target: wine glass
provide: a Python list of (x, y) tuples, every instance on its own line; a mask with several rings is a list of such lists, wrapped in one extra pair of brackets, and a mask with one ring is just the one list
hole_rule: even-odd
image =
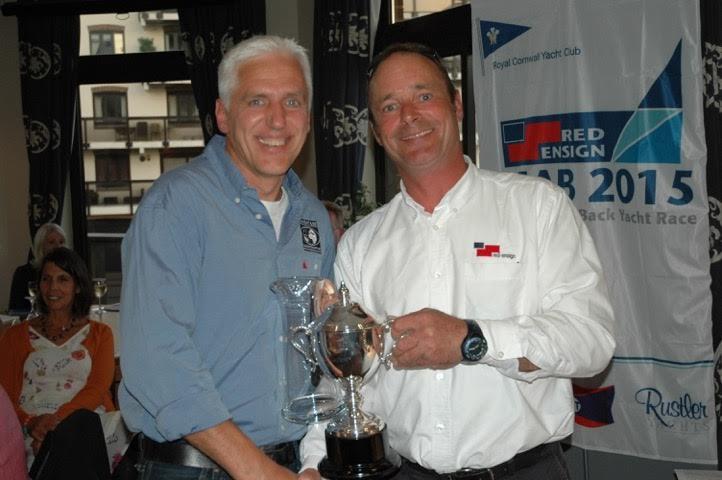
[(104, 307), (102, 305), (101, 300), (103, 296), (107, 293), (107, 284), (105, 278), (93, 278), (93, 291), (95, 296), (98, 300), (97, 310), (100, 315), (104, 311)]
[(26, 319), (30, 319), (40, 315), (37, 309), (37, 298), (39, 290), (38, 289), (38, 281), (29, 281), (27, 285), (28, 291), (28, 296), (24, 298), (29, 300), (31, 305), (31, 309)]

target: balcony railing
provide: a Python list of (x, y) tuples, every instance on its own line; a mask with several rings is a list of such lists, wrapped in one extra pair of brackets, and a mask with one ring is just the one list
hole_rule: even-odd
[(176, 9), (167, 9), (165, 10), (158, 10), (138, 12), (139, 23), (143, 26), (155, 23), (178, 23), (179, 17)]
[(134, 147), (155, 148), (203, 146), (203, 134), (200, 122), (197, 117), (88, 117), (82, 118), (83, 149), (133, 148)]
[(129, 180), (125, 181), (99, 182), (85, 182), (86, 194), (86, 214), (88, 217), (111, 216), (132, 216), (135, 212), (140, 201), (145, 192), (149, 189), (153, 182), (152, 180)]

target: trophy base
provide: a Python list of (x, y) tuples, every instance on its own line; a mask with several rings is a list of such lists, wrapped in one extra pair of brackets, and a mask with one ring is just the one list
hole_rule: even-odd
[(345, 480), (362, 479), (366, 480), (387, 479), (397, 473), (399, 466), (393, 463), (386, 457), (396, 454), (386, 451), (386, 428), (384, 427), (380, 432), (356, 439), (338, 438), (326, 432), (327, 456), (319, 463), (318, 470), (323, 477), (332, 480)]

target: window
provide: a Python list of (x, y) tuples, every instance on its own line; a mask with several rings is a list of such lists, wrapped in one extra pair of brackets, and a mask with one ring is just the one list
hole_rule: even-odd
[(393, 18), (392, 22), (398, 22), (431, 14), (450, 8), (456, 7), (460, 5), (469, 3), (469, 0), (393, 0)]
[[(202, 129), (199, 121), (169, 125), (166, 83), (189, 82), (188, 71), (180, 45), (177, 11), (161, 9), (175, 2), (166, 0), (151, 0), (143, 4), (151, 11), (128, 11), (127, 7), (118, 14), (112, 9), (139, 2), (99, 1), (75, 3), (79, 8), (81, 29), (79, 73), (83, 147), (82, 156), (86, 196), (85, 213), (88, 233), (85, 238), (75, 238), (75, 244), (88, 252), (89, 266), (94, 275), (108, 278), (109, 287), (106, 299), (109, 303), (118, 302), (122, 278), (120, 264), (120, 242), (142, 198), (162, 170), (162, 153), (182, 147), (203, 147)], [(84, 9), (94, 13), (85, 14)]]
[(172, 51), (183, 50), (183, 49), (180, 31), (178, 26), (168, 26), (164, 28), (165, 51)]
[(202, 148), (190, 148), (188, 149), (171, 149), (163, 154), (161, 161), (162, 172), (167, 172), (187, 163), (193, 158), (201, 154), (203, 150)]
[(125, 187), (130, 179), (129, 158), (129, 154), (127, 150), (99, 150), (95, 152), (95, 171), (96, 181), (99, 187), (112, 187), (116, 186)]
[(127, 120), (127, 96), (126, 91), (98, 89), (93, 91), (93, 114), (96, 125), (121, 126), (126, 124)]
[(111, 25), (104, 25), (102, 26), (93, 26), (89, 27), (90, 50), (90, 55), (101, 55), (120, 54), (124, 53), (124, 38), (123, 27)]
[(179, 123), (194, 123), (198, 122), (198, 111), (196, 105), (194, 96), (191, 88), (188, 86), (186, 87), (169, 89), (167, 93), (168, 107), (168, 113), (169, 121)]

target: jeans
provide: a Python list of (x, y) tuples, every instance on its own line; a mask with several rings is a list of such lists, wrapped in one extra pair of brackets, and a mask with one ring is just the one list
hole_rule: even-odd
[[(153, 461), (145, 460), (138, 462), (135, 468), (138, 473), (137, 480), (231, 480), (230, 476), (220, 469), (208, 468), (198, 468)], [(300, 468), (299, 451), (298, 453), (299, 442), (294, 442), (294, 450), (291, 456), (283, 455), (284, 458), (277, 458), (280, 452), (262, 447), (267, 455), (275, 461), (285, 467), (297, 472)]]

